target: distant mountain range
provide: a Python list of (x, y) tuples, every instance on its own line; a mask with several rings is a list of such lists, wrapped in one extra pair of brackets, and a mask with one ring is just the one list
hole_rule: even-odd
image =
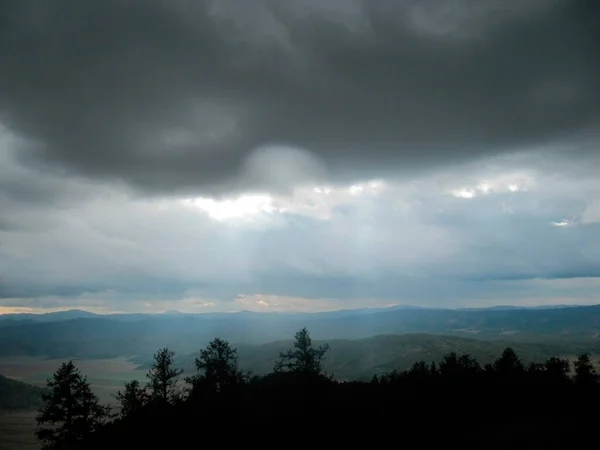
[(524, 342), (566, 339), (595, 345), (600, 329), (600, 306), (535, 308), (492, 308), (467, 310), (435, 309), (399, 306), (389, 308), (363, 309), (316, 313), (261, 313), (255, 312), (192, 314), (173, 313), (152, 315), (138, 314), (98, 315), (83, 311), (69, 311), (37, 315), (25, 315), (3, 316), (0, 322), (0, 355), (21, 355), (67, 357), (100, 357), (150, 355), (159, 348), (167, 346), (184, 353), (195, 351), (217, 335), (235, 344), (258, 345), (292, 338), (296, 331), (306, 325), (314, 338), (319, 340), (358, 339), (381, 335), (420, 333), (466, 337), (488, 340), (510, 340)]
[(68, 310), (66, 311), (52, 312), (39, 314), (31, 313), (24, 313), (6, 314), (0, 315), (0, 323), (4, 323), (25, 322), (25, 321), (32, 322), (51, 322), (83, 318), (101, 317), (101, 315), (82, 310)]
[(222, 317), (234, 315), (252, 315), (256, 314), (267, 315), (287, 315), (300, 316), (307, 315), (346, 316), (353, 315), (368, 314), (376, 312), (389, 311), (400, 309), (430, 309), (428, 308), (408, 305), (406, 306), (398, 306), (375, 308), (344, 309), (335, 311), (310, 313), (294, 312), (258, 312), (246, 310), (230, 313), (221, 312), (211, 313), (185, 313), (180, 311), (174, 310), (167, 311), (163, 313), (127, 313), (99, 314), (77, 309), (63, 311), (44, 313), (20, 313), (0, 315), (0, 322), (21, 322), (25, 321), (34, 322), (51, 322), (85, 318), (101, 318), (119, 320), (138, 320), (148, 318), (154, 318), (164, 316), (185, 316)]
[(458, 311), (498, 311), (521, 310), (542, 310), (576, 308), (580, 305), (556, 305), (527, 307), (512, 305), (505, 305), (489, 307), (473, 308), (440, 308), (409, 305), (400, 305), (388, 307), (345, 309), (334, 311), (309, 313), (297, 312), (256, 312), (247, 310), (230, 313), (186, 313), (175, 310), (152, 314), (144, 313), (127, 313), (99, 314), (77, 309), (45, 313), (28, 313), (0, 314), (0, 326), (9, 324), (13, 325), (17, 323), (30, 322), (53, 322), (86, 318), (101, 318), (115, 320), (138, 320), (168, 316), (182, 316), (193, 317), (197, 316), (210, 317), (225, 317), (237, 314), (246, 315), (253, 314), (300, 317), (304, 316), (337, 317), (344, 317), (402, 310)]
[(531, 306), (527, 307), (523, 306), (507, 305), (499, 305), (491, 307), (471, 308), (458, 308), (461, 310), (486, 310), (490, 311), (495, 310), (526, 310), (524, 309), (533, 310), (543, 310), (554, 309), (577, 308), (583, 305), (551, 305)]

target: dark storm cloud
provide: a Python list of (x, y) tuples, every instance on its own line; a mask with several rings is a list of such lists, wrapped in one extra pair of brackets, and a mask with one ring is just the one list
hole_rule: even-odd
[(30, 143), (19, 155), (27, 163), (101, 179), (118, 179), (150, 191), (216, 186), (237, 175), (251, 151), (264, 145), (285, 144), (315, 152), (337, 176), (360, 177), (385, 174), (387, 170), (411, 171), (496, 152), (578, 138), (578, 133), (593, 130), (600, 117), (600, 21), (600, 4), (594, 0), (568, 1), (463, 1), (425, 2), (370, 0), (362, 2), (246, 0), (242, 2), (119, 0), (34, 2), (19, 0), (4, 0), (0, 7), (0, 122)]

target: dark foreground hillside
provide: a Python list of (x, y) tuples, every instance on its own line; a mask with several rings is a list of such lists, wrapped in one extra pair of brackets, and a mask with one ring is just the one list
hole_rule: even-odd
[(117, 397), (120, 410), (112, 414), (98, 402), (85, 378), (71, 362), (63, 363), (49, 383), (50, 393), (44, 397), (44, 407), (40, 409), (38, 435), (48, 448), (99, 449), (120, 447), (141, 448), (151, 447), (180, 448), (244, 446), (281, 447), (315, 446), (437, 446), (457, 448), (560, 448), (593, 442), (600, 390), (599, 380), (588, 354), (582, 354), (572, 366), (569, 361), (554, 356), (539, 364), (524, 364), (512, 349), (507, 348), (492, 362), (483, 366), (472, 355), (449, 352), (438, 362), (419, 361), (406, 371), (392, 371), (363, 382), (337, 382), (324, 372), (323, 363), (329, 346), (314, 346), (307, 329), (298, 332), (291, 348), (281, 352), (272, 372), (263, 376), (250, 376), (238, 367), (237, 351), (226, 341), (216, 338), (195, 358), (196, 372), (182, 380), (180, 369), (175, 366), (174, 353), (167, 348), (158, 351), (148, 372), (148, 385), (142, 386), (137, 380), (127, 383)]
[(348, 385), (318, 386), (309, 385), (249, 389), (244, 395), (228, 397), (224, 394), (216, 398), (143, 412), (138, 416), (118, 420), (102, 429), (86, 442), (86, 448), (107, 448), (123, 445), (138, 447), (156, 445), (186, 448), (204, 435), (209, 442), (222, 441), (224, 445), (350, 445), (390, 445), (405, 446), (422, 445), (464, 448), (468, 446), (504, 448), (561, 448), (590, 443), (598, 419), (590, 404), (597, 404), (598, 390), (558, 388), (551, 385), (541, 389), (527, 389), (523, 386), (455, 386), (419, 388), (402, 386), (384, 388), (368, 385)]

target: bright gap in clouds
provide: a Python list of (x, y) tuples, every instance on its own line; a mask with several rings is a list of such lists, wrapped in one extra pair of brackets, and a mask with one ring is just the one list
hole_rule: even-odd
[(488, 180), (480, 182), (473, 186), (466, 186), (456, 189), (451, 190), (450, 194), (455, 197), (458, 198), (470, 199), (478, 196), (491, 194), (494, 193), (514, 193), (527, 191), (529, 186), (533, 183), (533, 177), (520, 175), (511, 177), (512, 181), (503, 177), (501, 177), (502, 179), (491, 181)]
[[(363, 182), (342, 186), (325, 185), (297, 187), (289, 196), (280, 196), (263, 193), (244, 194), (234, 197), (219, 199), (204, 197), (193, 197), (179, 200), (184, 206), (205, 212), (211, 219), (221, 222), (228, 222), (249, 219), (263, 215), (269, 215), (281, 213), (309, 213), (309, 215), (318, 215), (315, 208), (325, 200), (327, 204), (326, 208), (353, 202), (357, 197), (368, 196), (379, 196), (390, 184), (380, 179), (374, 179)], [(456, 198), (471, 199), (479, 196), (499, 193), (511, 193), (526, 192), (533, 183), (532, 175), (513, 174), (493, 180), (482, 180), (471, 185), (465, 185), (445, 192)]]
[(218, 200), (200, 197), (182, 200), (184, 204), (190, 206), (195, 207), (206, 212), (212, 218), (219, 221), (223, 221), (254, 216), (263, 213), (274, 213), (276, 209), (273, 204), (273, 198), (265, 194), (260, 195), (255, 194), (251, 195), (243, 195), (236, 198), (223, 200)]
[(259, 215), (289, 212), (298, 212), (308, 206), (312, 206), (316, 198), (329, 198), (335, 203), (340, 204), (362, 195), (377, 195), (386, 187), (382, 180), (377, 179), (361, 183), (356, 183), (349, 186), (321, 186), (299, 187), (288, 197), (279, 197), (264, 193), (258, 194), (245, 194), (220, 200), (212, 198), (201, 197), (187, 198), (180, 201), (183, 205), (204, 211), (211, 218), (220, 222), (252, 218)]
[(560, 221), (555, 221), (551, 222), (553, 226), (561, 227), (565, 227), (573, 225), (573, 221), (569, 220), (562, 220)]

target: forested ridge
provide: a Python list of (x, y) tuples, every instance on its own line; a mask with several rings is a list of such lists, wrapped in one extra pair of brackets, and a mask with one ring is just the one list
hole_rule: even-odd
[(472, 355), (450, 352), (439, 361), (418, 361), (408, 370), (375, 375), (369, 382), (340, 382), (324, 371), (323, 364), (330, 346), (313, 344), (309, 331), (305, 328), (296, 333), (292, 348), (281, 353), (270, 374), (258, 376), (245, 372), (238, 364), (237, 350), (225, 340), (216, 337), (195, 358), (195, 373), (185, 373), (175, 365), (175, 353), (168, 348), (157, 350), (145, 385), (135, 381), (128, 382), (117, 395), (118, 407), (113, 409), (99, 403), (86, 378), (71, 361), (63, 363), (50, 380), (39, 412), (37, 435), (47, 449), (103, 449), (121, 445), (136, 447), (166, 445), (170, 448), (259, 444), (277, 446), (358, 444), (362, 446), (383, 445), (427, 445), (504, 447), (555, 448), (588, 440), (587, 427), (595, 423), (595, 408), (599, 395), (599, 379), (588, 354), (581, 354), (573, 364), (555, 356), (542, 363), (524, 364), (514, 350), (506, 348), (494, 362), (482, 365)]

